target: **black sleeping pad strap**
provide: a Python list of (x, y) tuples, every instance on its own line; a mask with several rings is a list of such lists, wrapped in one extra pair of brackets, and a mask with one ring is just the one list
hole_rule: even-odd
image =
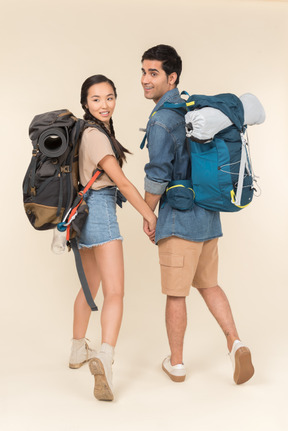
[(93, 299), (84, 271), (80, 254), (77, 245), (76, 239), (74, 238), (70, 240), (71, 246), (74, 253), (75, 261), (78, 274), (82, 287), (86, 300), (92, 311), (97, 311), (98, 309)]
[(63, 202), (63, 179), (62, 174), (60, 174), (59, 183), (59, 194), (58, 201), (57, 214), (56, 212), (57, 218), (60, 215)]
[(36, 174), (37, 158), (37, 142), (33, 141), (33, 146), (32, 157), (31, 162), (29, 167), (31, 175), (30, 178), (30, 192), (33, 193), (34, 193), (35, 189), (35, 178)]

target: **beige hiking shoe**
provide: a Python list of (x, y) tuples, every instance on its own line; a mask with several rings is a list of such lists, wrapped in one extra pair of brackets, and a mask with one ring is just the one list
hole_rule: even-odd
[(251, 353), (248, 347), (243, 344), (240, 340), (235, 340), (233, 344), (231, 352), (229, 354), (232, 364), (234, 372), (233, 378), (236, 384), (241, 384), (246, 382), (252, 377), (254, 373), (254, 369), (251, 357)]
[(72, 339), (72, 344), (70, 357), (69, 362), (69, 367), (72, 369), (77, 369), (79, 368), (88, 361), (95, 356), (97, 352), (89, 347), (89, 346), (86, 339), (82, 338), (83, 339)]
[(112, 383), (112, 365), (114, 362), (113, 360), (114, 348), (106, 343), (101, 344), (101, 350), (96, 355), (96, 356), (89, 361), (89, 366), (91, 373), (94, 377), (95, 382), (94, 387), (94, 395), (98, 400), (107, 401), (111, 401), (114, 399)]

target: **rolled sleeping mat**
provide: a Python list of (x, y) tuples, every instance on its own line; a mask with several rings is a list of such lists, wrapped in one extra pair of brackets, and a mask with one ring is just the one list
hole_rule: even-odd
[(232, 124), (229, 118), (221, 111), (217, 109), (210, 107), (206, 107), (194, 111), (190, 111), (185, 115), (186, 129), (186, 135), (192, 138), (203, 143), (213, 139), (214, 135), (216, 135), (219, 131), (224, 129)]
[[(186, 136), (195, 138), (200, 141), (206, 142), (213, 139), (214, 136), (219, 132), (232, 124), (231, 120), (220, 110), (210, 107), (206, 107), (194, 111), (190, 111), (185, 115), (186, 129)], [(262, 124), (265, 120), (265, 112), (263, 107), (257, 97), (250, 93), (246, 93), (240, 97), (244, 110), (244, 124), (247, 125)]]
[(246, 125), (250, 125), (261, 124), (265, 121), (266, 115), (263, 107), (261, 103), (258, 98), (254, 95), (250, 93), (246, 93), (239, 97), (243, 105), (244, 111), (244, 124)]
[(39, 150), (45, 155), (49, 157), (58, 157), (62, 155), (66, 150), (68, 146), (68, 138), (67, 133), (65, 128), (51, 128), (48, 130), (44, 130), (39, 137), (38, 142)]

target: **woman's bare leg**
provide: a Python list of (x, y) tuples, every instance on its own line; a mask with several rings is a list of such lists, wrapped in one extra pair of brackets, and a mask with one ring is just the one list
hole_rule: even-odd
[(97, 262), (101, 278), (104, 300), (101, 315), (102, 339), (102, 343), (106, 343), (112, 346), (116, 345), (117, 340), (121, 324), (123, 312), (124, 280), (124, 267), (122, 241), (118, 240), (114, 240), (103, 245), (93, 248), (95, 259)]

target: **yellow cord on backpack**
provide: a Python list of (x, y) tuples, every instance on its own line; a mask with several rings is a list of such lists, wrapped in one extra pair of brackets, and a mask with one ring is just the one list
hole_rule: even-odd
[(236, 202), (235, 197), (236, 196), (234, 190), (232, 189), (230, 193), (231, 197), (231, 203), (233, 203), (236, 207), (240, 208), (244, 208), (248, 206), (248, 204), (249, 206), (251, 202), (250, 202), (247, 204), (243, 206), (236, 205), (235, 202)]
[(190, 187), (185, 187), (185, 186), (181, 184), (176, 184), (178, 185), (174, 185), (170, 187), (167, 187), (166, 189), (166, 193), (170, 190), (174, 188), (180, 187), (190, 189), (193, 193), (195, 199), (195, 194), (194, 190)]

